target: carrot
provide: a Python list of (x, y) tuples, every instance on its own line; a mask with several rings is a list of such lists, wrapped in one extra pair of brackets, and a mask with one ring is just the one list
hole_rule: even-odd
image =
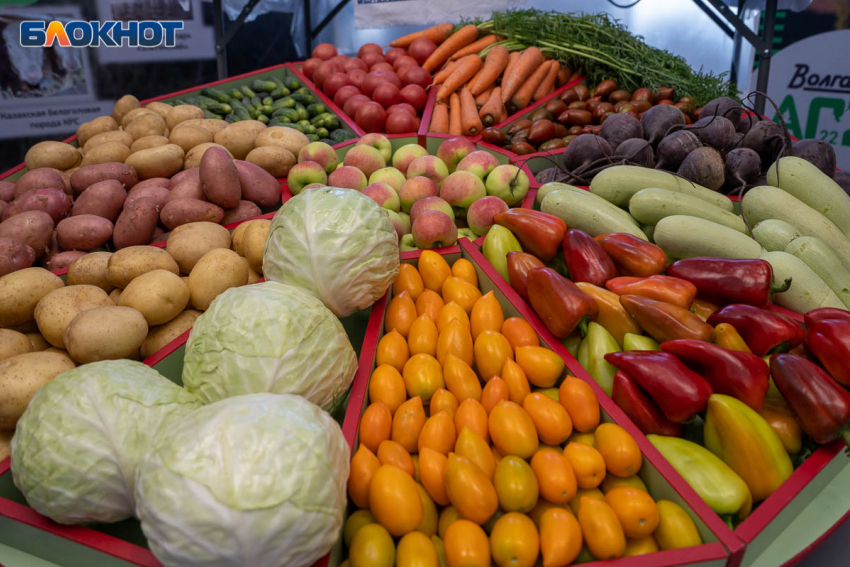
[(568, 80), (571, 74), (572, 74), (572, 70), (568, 67), (561, 67), (558, 73), (556, 85), (559, 87), (563, 86)]
[(544, 97), (554, 90), (554, 85), (560, 69), (560, 66), (557, 60), (552, 60), (547, 63), (548, 67), (547, 73), (544, 77), (540, 84), (534, 92), (532, 100), (537, 101)]
[(447, 105), (443, 104), (436, 104), (434, 107), (429, 131), (436, 133), (448, 133), (449, 127), (449, 110)]
[(504, 78), (510, 75), (513, 67), (522, 54), (522, 51), (515, 51), (510, 53), (507, 65), (504, 70), (501, 83), (504, 83)]
[(443, 83), (451, 74), (456, 68), (460, 61), (454, 61), (450, 62), (434, 76), (433, 80), (432, 85), (437, 85)]
[(582, 77), (582, 75), (581, 71), (577, 70), (570, 75), (570, 76), (567, 82), (572, 82)]
[(436, 25), (426, 29), (398, 38), (390, 43), (390, 47), (396, 47), (403, 48), (407, 47), (417, 39), (424, 37), (428, 38), (438, 45), (444, 41), (448, 35), (453, 29), (455, 25), (448, 23)]
[(482, 129), (482, 123), (478, 113), (474, 98), (468, 88), (464, 87), (460, 92), (460, 100), (461, 122), (463, 135), (470, 136), (476, 136)]
[(492, 92), (490, 97), (486, 103), (481, 108), (479, 112), (479, 116), (483, 123), (483, 125), (489, 127), (496, 123), (501, 121), (504, 108), (504, 104), (501, 100), (501, 87), (495, 87)]
[[(503, 77), (502, 84), (502, 96), (503, 102), (508, 102), (532, 74), (542, 67), (543, 60), (543, 56), (539, 48), (532, 46), (527, 48), (517, 60), (514, 66), (510, 69), (510, 73), (506, 73)], [(533, 93), (533, 89), (529, 96)]]
[(477, 54), (485, 48), (504, 38), (502, 38), (494, 34), (490, 34), (481, 38), (456, 52), (450, 57), (450, 60), (455, 60), (470, 54)]
[(440, 65), (447, 60), (456, 51), (468, 45), (477, 39), (478, 35), (478, 30), (477, 26), (470, 24), (455, 32), (431, 54), (422, 66), (427, 72), (432, 72)]
[(476, 105), (480, 108), (488, 101), (493, 91), (496, 87), (492, 86), (486, 90), (482, 93), (476, 97)]
[(481, 69), (483, 62), (478, 55), (470, 55), (465, 57), (440, 87), (437, 94), (437, 101), (445, 100), (449, 95), (457, 90), (464, 85)]
[(497, 45), (490, 49), (486, 57), (481, 73), (476, 81), (470, 88), (473, 95), (478, 96), (492, 86), (505, 69), (508, 64), (510, 57), (507, 48), (501, 45)]
[(476, 81), (478, 77), (481, 73), (483, 69), (483, 64), (482, 66), (470, 80), (464, 85), (463, 86), (467, 88), (470, 88), (472, 84)]
[(515, 112), (524, 108), (530, 103), (533, 95), (548, 73), (549, 69), (549, 65), (543, 64), (538, 67), (525, 81), (509, 100), (508, 105), (511, 112)]
[(460, 99), (457, 93), (453, 93), (450, 97), (449, 109), (450, 113), (449, 118), (449, 134), (454, 135), (462, 135), (461, 106)]

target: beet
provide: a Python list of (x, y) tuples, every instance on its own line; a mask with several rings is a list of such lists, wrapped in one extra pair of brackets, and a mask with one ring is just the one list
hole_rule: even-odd
[(794, 155), (808, 161), (817, 167), (824, 173), (830, 177), (834, 177), (836, 166), (836, 155), (833, 147), (823, 140), (813, 139), (805, 139), (797, 142), (793, 144), (793, 149)]
[(843, 188), (848, 195), (850, 195), (850, 172), (842, 171), (838, 171), (834, 173), (833, 179), (837, 184)]
[(745, 134), (740, 132), (736, 132), (735, 135), (733, 147), (737, 148), (738, 147), (739, 147), (745, 135)]
[(726, 152), (734, 146), (736, 131), (734, 126), (731, 121), (721, 116), (712, 115), (703, 117), (693, 124), (686, 127), (687, 130), (695, 133), (702, 143), (720, 151)]
[(688, 154), (677, 171), (678, 175), (693, 182), (715, 191), (719, 190), (722, 186), (725, 180), (723, 159), (718, 151), (711, 147), (706, 146), (696, 149)]
[(720, 116), (729, 120), (736, 129), (741, 121), (742, 108), (740, 104), (734, 100), (728, 97), (719, 97), (705, 104), (700, 114), (701, 119), (710, 116)]
[(571, 141), (562, 155), (562, 163), (567, 170), (572, 172), (597, 160), (612, 155), (611, 147), (604, 138), (591, 134), (581, 134)]
[(736, 129), (739, 133), (746, 134), (752, 126), (760, 120), (756, 116), (752, 115), (742, 115)]
[(677, 107), (670, 105), (659, 105), (651, 108), (645, 113), (641, 119), (641, 125), (643, 129), (645, 138), (654, 146), (660, 142), (667, 134), (670, 129), (675, 126), (682, 126), (686, 123), (684, 114)]
[(615, 157), (626, 159), (635, 165), (640, 165), (646, 167), (652, 168), (654, 164), (654, 153), (652, 147), (649, 142), (641, 138), (631, 138), (620, 143), (614, 153)]
[(764, 170), (770, 167), (781, 154), (785, 145), (785, 134), (781, 125), (769, 120), (761, 120), (753, 125), (745, 135), (740, 146), (752, 149), (758, 153)]
[(698, 138), (694, 133), (684, 130), (679, 130), (664, 137), (658, 145), (656, 150), (657, 162), (655, 168), (671, 171), (676, 171), (688, 155), (688, 154), (702, 146)]
[(758, 154), (754, 150), (747, 148), (736, 148), (728, 153), (726, 157), (725, 172), (725, 180), (728, 187), (731, 191), (739, 191), (745, 186), (754, 184), (758, 180), (761, 169), (761, 161)]
[(599, 135), (607, 141), (611, 149), (616, 151), (620, 144), (627, 139), (639, 138), (643, 138), (643, 129), (639, 120), (630, 114), (621, 113), (617, 113), (610, 116), (603, 122)]

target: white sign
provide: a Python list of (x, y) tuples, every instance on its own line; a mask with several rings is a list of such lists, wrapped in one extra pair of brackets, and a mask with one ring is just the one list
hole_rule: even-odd
[(506, 10), (509, 4), (509, 0), (492, 0), (488, 2), (482, 2), (475, 0), (355, 0), (355, 27), (359, 29), (380, 28), (407, 25), (422, 26), (447, 22), (458, 22), (462, 18), (472, 18), (477, 17), (488, 18), (493, 12)]
[(24, 137), (47, 137), (59, 134), (69, 134), (74, 132), (80, 124), (91, 120), (97, 117), (111, 114), (114, 106), (114, 101), (93, 101), (86, 103), (69, 104), (65, 102), (61, 104), (35, 108), (16, 108), (10, 109), (0, 108), (0, 122), (3, 126), (0, 130), (0, 139), (6, 139)]
[[(850, 29), (823, 33), (796, 42), (774, 55), (771, 62), (768, 95), (780, 106), (780, 110), (790, 132), (799, 139), (822, 139), (835, 149), (838, 167), (842, 169), (850, 169), (850, 88), (850, 61), (848, 49), (850, 45)], [(769, 117), (776, 119), (776, 112), (767, 107), (765, 114)]]

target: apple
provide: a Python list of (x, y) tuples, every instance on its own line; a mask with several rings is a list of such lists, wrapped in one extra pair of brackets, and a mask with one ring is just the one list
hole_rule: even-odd
[(362, 104), (370, 101), (369, 97), (362, 94), (355, 94), (348, 99), (343, 106), (343, 110), (348, 116), (352, 118), (356, 116), (356, 112)]
[(308, 185), (312, 183), (320, 183), (325, 184), (328, 180), (327, 174), (323, 166), (318, 163), (311, 161), (304, 161), (293, 166), (290, 170), (287, 179), (287, 185), (293, 195), (297, 195)]
[(418, 250), (415, 244), (412, 234), (409, 233), (404, 235), (400, 242), (399, 248), (401, 252), (413, 251)]
[(436, 43), (427, 37), (421, 37), (413, 41), (408, 48), (408, 54), (416, 60), (421, 65), (425, 63), (425, 62), (437, 48)]
[(406, 111), (397, 111), (388, 115), (385, 126), (387, 134), (396, 134), (408, 132), (416, 133), (419, 129), (420, 123), (420, 119), (416, 116)]
[(413, 143), (411, 144), (407, 144), (396, 150), (392, 157), (392, 166), (399, 170), (402, 174), (407, 175), (407, 171), (410, 164), (416, 158), (428, 155), (427, 149), (418, 144)]
[(402, 209), (409, 213), (415, 202), (428, 197), (437, 197), (439, 193), (436, 183), (432, 179), (421, 176), (417, 176), (406, 180), (399, 190), (399, 195)]
[(342, 72), (337, 72), (325, 79), (322, 89), (329, 98), (333, 99), (339, 89), (345, 86), (351, 85), (351, 81), (347, 74)]
[(409, 234), (411, 229), (411, 222), (410, 215), (404, 211), (398, 213), (401, 220), (403, 224), (403, 229), (404, 234)]
[(398, 192), (406, 181), (405, 176), (398, 170), (393, 167), (385, 167), (374, 172), (369, 178), (369, 184), (376, 183), (384, 183), (390, 186)]
[(327, 187), (328, 185), (321, 183), (312, 183), (302, 188), (302, 192), (304, 192), (311, 189)]
[(368, 178), (371, 174), (380, 169), (386, 167), (386, 162), (380, 151), (371, 146), (367, 145), (362, 145), (358, 143), (345, 154), (344, 161), (344, 165), (356, 167)]
[(398, 213), (388, 209), (382, 207), (382, 212), (384, 212), (388, 217), (393, 225), (399, 239), (400, 240), (405, 234), (403, 221), (402, 220)]
[(486, 151), (480, 150), (472, 152), (462, 159), (457, 166), (456, 171), (468, 171), (474, 174), (484, 180), (491, 171), (500, 165), (498, 160), (493, 155)]
[(454, 209), (458, 216), (464, 217), (469, 206), (479, 199), (484, 198), (487, 194), (486, 189), (483, 181), (475, 175), (467, 171), (456, 171), (448, 176), (443, 182), (440, 188), (440, 197), (450, 204)]
[(399, 88), (391, 83), (384, 83), (377, 86), (373, 92), (372, 97), (374, 101), (382, 105), (385, 109), (396, 104), (403, 102)]
[(478, 237), (472, 229), (464, 227), (458, 229), (458, 238), (465, 237), (473, 241), (477, 239)]
[(482, 236), (486, 234), (494, 223), (494, 217), (499, 213), (508, 211), (508, 206), (501, 198), (493, 196), (487, 196), (477, 200), (469, 206), (466, 219), (470, 229), (478, 236)]
[(423, 110), (427, 102), (427, 94), (424, 88), (417, 84), (411, 84), (403, 87), (400, 91), (400, 96), (402, 101), (412, 106), (415, 110), (417, 114)]
[(371, 198), (382, 207), (397, 213), (400, 209), (400, 205), (398, 193), (389, 184), (377, 182), (379, 183), (372, 183), (362, 190), (363, 194)]
[(353, 85), (345, 85), (338, 89), (333, 99), (334, 103), (341, 108), (343, 108), (348, 100), (352, 97), (356, 95), (361, 94), (359, 88)]
[(436, 156), (424, 155), (413, 160), (409, 165), (406, 173), (408, 178), (419, 176), (424, 176), (430, 178), (436, 183), (438, 187), (449, 174), (448, 168), (444, 162)]
[(529, 188), (529, 179), (526, 173), (514, 165), (500, 165), (493, 170), (487, 177), (485, 185), (486, 189), (488, 195), (499, 197), (503, 200), (510, 206), (516, 205), (522, 201), (528, 192)]
[(328, 174), (336, 169), (338, 162), (338, 157), (335, 150), (329, 144), (322, 142), (311, 142), (302, 148), (298, 156), (298, 162), (312, 161), (320, 164)]
[(428, 210), (436, 210), (444, 212), (454, 221), (455, 217), (452, 207), (445, 201), (439, 197), (428, 197), (417, 200), (411, 208), (410, 213), (411, 224), (415, 222), (419, 214)]
[(373, 52), (383, 54), (383, 49), (380, 45), (373, 43), (366, 43), (361, 46), (358, 51), (357, 57), (362, 58), (366, 53)]
[(382, 105), (376, 102), (365, 102), (359, 107), (355, 113), (355, 123), (367, 132), (379, 132), (384, 131), (387, 118), (386, 113)]
[(476, 146), (466, 138), (460, 137), (446, 139), (439, 147), (436, 154), (445, 164), (448, 168), (448, 172), (454, 172), (459, 162), (465, 157), (476, 150)]
[(348, 58), (343, 64), (343, 69), (346, 73), (352, 70), (358, 69), (367, 72), (368, 68), (366, 64), (359, 58)]
[(418, 248), (423, 249), (434, 248), (453, 245), (457, 243), (458, 230), (452, 219), (446, 214), (440, 211), (432, 210), (428, 210), (422, 212), (412, 224), (411, 232), (414, 242)]
[(346, 166), (339, 164), (343, 167), (339, 167), (330, 174), (328, 178), (328, 184), (333, 187), (346, 188), (362, 191), (367, 186), (367, 178), (361, 170), (352, 166)]
[(386, 162), (390, 162), (392, 155), (392, 147), (391, 143), (387, 137), (379, 133), (369, 133), (360, 138), (356, 143), (356, 145), (363, 145), (370, 146), (378, 150)]

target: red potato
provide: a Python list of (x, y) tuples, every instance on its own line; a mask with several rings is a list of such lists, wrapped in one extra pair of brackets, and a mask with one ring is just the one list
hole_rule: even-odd
[(42, 265), (47, 264), (51, 259), (53, 257), (58, 254), (62, 251), (58, 244), (58, 240), (56, 231), (52, 229), (50, 239), (47, 247), (44, 252), (43, 256), (41, 257), (41, 261)]
[(92, 251), (102, 246), (111, 239), (114, 227), (113, 223), (101, 217), (86, 214), (64, 219), (56, 226), (56, 233), (59, 246), (64, 250), (75, 250)]
[(238, 205), (241, 198), (241, 187), (238, 173), (232, 159), (224, 148), (212, 147), (203, 154), (200, 165), (200, 178), (203, 191), (209, 201), (223, 208), (232, 208)]
[(66, 217), (71, 209), (71, 201), (62, 189), (54, 188), (47, 189), (32, 189), (21, 195), (9, 204), (3, 214), (2, 218), (4, 221), (18, 214), (28, 211), (42, 211), (50, 215), (54, 223)]
[(192, 179), (200, 181), (200, 167), (195, 167), (185, 170), (181, 171), (171, 177), (168, 187), (172, 191), (176, 185), (187, 179)]
[(113, 244), (117, 250), (131, 246), (148, 244), (152, 238), (159, 219), (159, 212), (154, 201), (147, 198), (142, 198), (136, 200), (123, 210), (115, 223), (113, 233)]
[(324, 60), (314, 57), (312, 57), (304, 62), (304, 64), (301, 69), (306, 77), (312, 80), (314, 74), (316, 70), (319, 66)]
[(137, 172), (132, 166), (121, 163), (106, 163), (102, 164), (85, 166), (81, 167), (71, 175), (71, 186), (76, 193), (81, 193), (90, 186), (98, 182), (111, 179), (115, 180), (121, 183), (124, 188), (128, 188), (133, 186), (139, 181)]
[(371, 66), (369, 70), (370, 72), (379, 71), (396, 72), (392, 65), (386, 62), (379, 62)]
[(399, 88), (393, 84), (389, 83), (384, 83), (377, 86), (373, 92), (372, 95), (373, 100), (378, 103), (386, 109), (396, 104), (403, 103)]
[(281, 185), (274, 177), (261, 167), (247, 161), (235, 160), (234, 163), (237, 170), (242, 191), (242, 198), (252, 202), (261, 207), (272, 207), (280, 203), (282, 191)]
[(388, 63), (393, 64), (395, 60), (401, 57), (407, 56), (407, 50), (400, 48), (391, 48), (386, 52), (385, 57)]
[(186, 178), (171, 189), (167, 198), (166, 202), (173, 200), (188, 198), (202, 200), (206, 200), (199, 178)]
[(147, 187), (153, 186), (162, 187), (168, 189), (170, 185), (170, 180), (167, 178), (151, 178), (139, 182), (132, 186), (128, 193), (128, 194), (132, 193), (137, 190)]
[(350, 79), (346, 73), (338, 72), (330, 76), (324, 81), (323, 90), (326, 95), (332, 100), (339, 89), (345, 86), (349, 86), (352, 84)]
[(314, 48), (312, 54), (312, 58), (318, 58), (324, 60), (328, 60), (338, 55), (337, 47), (327, 43), (321, 43)]
[(224, 217), (224, 210), (220, 207), (214, 204), (203, 201), (190, 199), (180, 199), (169, 201), (160, 214), (160, 219), (163, 225), (171, 231), (178, 226), (192, 222), (211, 222), (219, 224)]
[(23, 242), (18, 240), (4, 237), (0, 239), (0, 277), (12, 272), (31, 267), (35, 261), (36, 257), (35, 252), (32, 248)]
[(408, 54), (415, 59), (418, 63), (420, 65), (424, 64), (425, 62), (437, 48), (437, 46), (430, 38), (422, 37), (413, 41), (408, 48)]
[(0, 181), (0, 201), (6, 202), (10, 202), (14, 199), (15, 195), (15, 189), (16, 185), (14, 182), (4, 181)]
[(363, 69), (353, 69), (347, 72), (347, 73), (352, 85), (358, 87), (356, 88), (361, 89), (364, 81), (367, 75), (367, 71)]
[(388, 116), (395, 112), (405, 112), (409, 113), (414, 116), (416, 116), (416, 111), (410, 104), (404, 103), (400, 103), (390, 106), (387, 110)]
[(165, 187), (157, 186), (148, 186), (137, 189), (132, 189), (125, 200), (123, 207), (127, 208), (131, 203), (140, 198), (148, 198), (154, 200), (159, 211), (162, 208), (168, 200), (171, 194)]
[(14, 197), (16, 198), (33, 189), (43, 189), (50, 188), (59, 189), (64, 191), (64, 180), (60, 171), (56, 169), (44, 167), (28, 171), (21, 176), (14, 185)]
[(366, 43), (359, 48), (358, 52), (357, 57), (362, 59), (365, 54), (371, 52), (383, 54), (383, 49), (380, 45), (373, 43)]
[(420, 67), (409, 66), (401, 70), (399, 74), (399, 78), (404, 86), (414, 84), (426, 88), (430, 85), (432, 79), (430, 73)]
[(358, 69), (364, 71), (364, 72), (368, 71), (368, 67), (361, 59), (357, 58), (348, 58), (342, 66), (344, 72), (348, 72), (352, 70)]
[(85, 190), (76, 200), (71, 211), (71, 216), (86, 214), (94, 214), (115, 222), (123, 207), (127, 194), (120, 182), (113, 179), (109, 179), (94, 184)]
[(382, 132), (387, 119), (386, 113), (383, 107), (377, 102), (371, 101), (369, 102), (364, 102), (357, 110), (355, 114), (355, 121), (365, 132)]
[(372, 101), (368, 96), (361, 94), (357, 94), (348, 99), (343, 107), (343, 111), (350, 117), (354, 118), (359, 107), (363, 104)]
[(226, 210), (223, 218), (221, 224), (225, 225), (247, 219), (259, 216), (262, 214), (261, 209), (254, 203), (250, 201), (242, 200), (236, 207)]
[(85, 251), (63, 251), (51, 257), (49, 261), (45, 262), (44, 266), (47, 270), (56, 271), (67, 268), (76, 260), (89, 253)]
[(34, 250), (37, 259), (47, 252), (53, 233), (54, 222), (49, 215), (41, 211), (27, 211), (0, 223), (0, 238), (9, 238), (23, 242)]
[(422, 112), (427, 102), (427, 94), (424, 88), (419, 85), (412, 84), (404, 87), (400, 90), (400, 95), (403, 102), (414, 108), (417, 115)]
[(320, 88), (323, 88), (324, 81), (333, 74), (342, 70), (340, 66), (333, 62), (329, 61), (325, 61), (320, 64), (313, 75), (312, 81)]
[(337, 90), (333, 98), (334, 103), (341, 108), (344, 107), (345, 103), (353, 96), (362, 93), (356, 86), (352, 85), (346, 85)]
[(395, 112), (387, 117), (385, 127), (387, 133), (393, 134), (397, 133), (414, 132), (418, 131), (420, 124), (419, 118), (408, 112)]
[(2, 219), (2, 217), (9, 205), (9, 203), (5, 201), (0, 201), (0, 219)]
[(395, 60), (392, 65), (393, 69), (397, 72), (409, 66), (419, 66), (419, 63), (413, 58), (406, 55)]

